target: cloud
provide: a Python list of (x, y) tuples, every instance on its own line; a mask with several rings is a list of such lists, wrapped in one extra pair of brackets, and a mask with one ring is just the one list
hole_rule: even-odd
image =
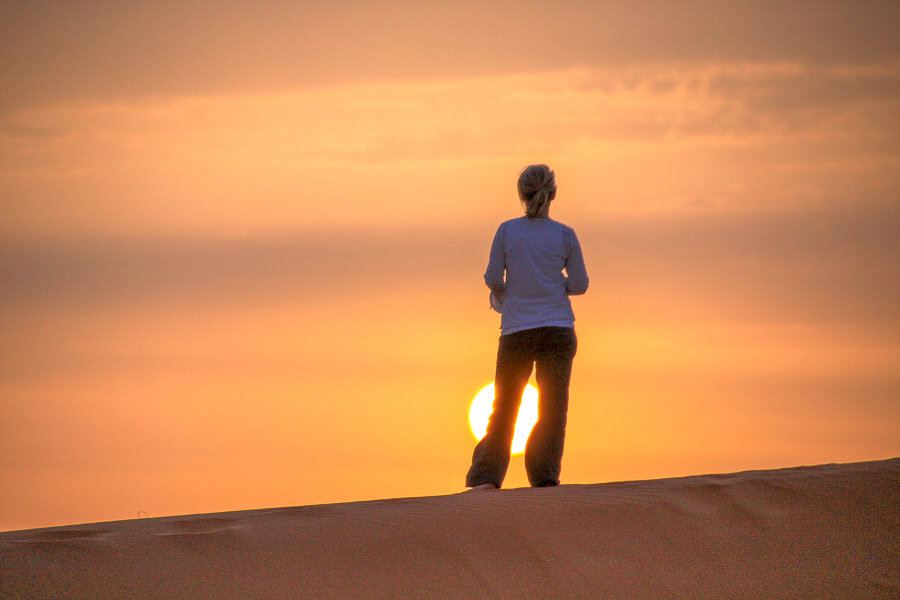
[[(479, 289), (493, 224), (428, 230), (319, 231), (288, 236), (241, 238), (155, 238), (56, 242), (6, 243), (0, 250), (0, 268), (5, 284), (0, 294), (0, 303), (9, 311), (76, 307), (154, 307), (164, 310), (179, 307), (236, 307), (285, 302), (308, 307), (337, 298), (394, 296), (405, 298), (410, 292)], [(893, 320), (900, 295), (900, 280), (894, 258), (900, 250), (896, 234), (900, 221), (893, 207), (862, 206), (853, 208), (750, 213), (681, 213), (613, 216), (602, 221), (575, 224), (596, 284), (588, 301), (617, 302), (617, 298), (667, 311), (666, 305), (686, 311), (685, 318), (694, 318), (697, 312), (721, 313), (735, 319), (880, 322)]]
[(18, 83), (0, 91), (0, 108), (13, 109), (76, 99), (132, 99), (144, 96), (203, 95), (403, 79), (456, 78), (671, 60), (802, 61), (827, 64), (877, 62), (896, 55), (894, 24), (900, 16), (896, 2), (885, 0), (867, 2), (864, 10), (851, 1), (722, 3), (712, 0), (686, 2), (596, 3), (568, 0), (548, 6), (537, 3), (485, 3), (397, 2), (388, 6), (373, 0), (359, 0), (347, 6), (324, 2), (249, 2), (233, 0), (212, 5), (194, 2), (142, 2), (131, 0), (112, 5), (95, 1), (75, 3), (11, 2), (0, 8), (0, 43), (6, 76)]
[(900, 251), (900, 240), (896, 235), (900, 220), (894, 206), (858, 206), (814, 210), (810, 209), (727, 214), (705, 213), (621, 217), (596, 227), (581, 228), (582, 243), (593, 262), (593, 280), (602, 282), (595, 292), (618, 310), (656, 315), (661, 321), (724, 320), (766, 323), (797, 323), (860, 326), (877, 329), (897, 319), (895, 307), (900, 300), (900, 272), (893, 257)]
[(26, 125), (13, 122), (8, 122), (1, 125), (3, 133), (11, 138), (21, 137), (30, 138), (49, 139), (65, 135), (66, 131), (62, 128), (50, 127), (46, 127), (38, 125)]
[(45, 307), (51, 309), (69, 306), (196, 306), (240, 306), (257, 302), (290, 300), (304, 305), (350, 294), (374, 295), (388, 289), (392, 293), (438, 283), (450, 285), (462, 278), (478, 281), (479, 262), (489, 241), (477, 244), (472, 231), (419, 232), (403, 231), (360, 232), (356, 231), (321, 231), (288, 236), (227, 239), (193, 238), (157, 238), (55, 242), (8, 243), (0, 247), (0, 271), (7, 283), (0, 294), (0, 303), (8, 309)]
[[(648, 64), (491, 77), (346, 85), (280, 93), (146, 99), (125, 103), (85, 103), (20, 111), (7, 117), (0, 138), (0, 189), (8, 200), (5, 235), (85, 236), (182, 232), (249, 234), (380, 222), (406, 225), (499, 218), (497, 194), (507, 195), (510, 177), (527, 161), (551, 162), (560, 170), (575, 218), (591, 218), (609, 212), (694, 208), (727, 209), (886, 201), (897, 181), (898, 145), (885, 123), (895, 122), (900, 106), (900, 63), (831, 67), (781, 61), (769, 63), (721, 62)], [(43, 131), (46, 136), (21, 136), (21, 131)]]

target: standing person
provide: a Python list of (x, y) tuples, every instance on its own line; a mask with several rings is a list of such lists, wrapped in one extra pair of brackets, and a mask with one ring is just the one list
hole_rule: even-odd
[(524, 389), (535, 365), (539, 399), (538, 420), (526, 442), (525, 465), (530, 484), (535, 487), (558, 485), (564, 443), (570, 376), (577, 345), (574, 327), (574, 314), (568, 296), (586, 293), (588, 278), (580, 245), (573, 229), (549, 218), (550, 205), (556, 194), (555, 174), (545, 165), (532, 165), (523, 169), (518, 180), (518, 193), (526, 215), (500, 224), (493, 240), (485, 281), (490, 290), (491, 306), (502, 315), (496, 367), (494, 403), (486, 434), (476, 446), (466, 480), (467, 488), (500, 488), (508, 468), (515, 423)]

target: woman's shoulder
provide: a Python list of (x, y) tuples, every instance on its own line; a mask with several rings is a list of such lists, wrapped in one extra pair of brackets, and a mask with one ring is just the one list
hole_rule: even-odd
[(547, 219), (552, 223), (554, 227), (561, 231), (564, 234), (568, 236), (574, 236), (575, 232), (573, 228), (559, 221)]
[(530, 219), (525, 216), (521, 216), (504, 221), (498, 226), (498, 231), (515, 232), (521, 231), (523, 235), (534, 232), (534, 226), (546, 231), (550, 230), (555, 231), (567, 238), (575, 237), (575, 232), (573, 228), (559, 221), (548, 218), (540, 218)]
[(565, 224), (551, 218), (530, 218), (526, 216), (522, 216), (518, 217), (512, 218), (501, 223), (501, 226), (536, 226), (559, 227), (568, 229), (572, 229)]
[(576, 234), (574, 228), (571, 227), (561, 222), (554, 221), (559, 236), (567, 247), (572, 248), (580, 245)]
[(517, 217), (519, 218), (514, 218), (504, 221), (498, 226), (497, 231), (499, 233), (516, 231), (522, 227), (523, 221), (528, 219), (525, 217)]
[(572, 227), (571, 227), (566, 224), (556, 220), (552, 219), (547, 220), (553, 223), (557, 226), (564, 229), (571, 230), (572, 230)]

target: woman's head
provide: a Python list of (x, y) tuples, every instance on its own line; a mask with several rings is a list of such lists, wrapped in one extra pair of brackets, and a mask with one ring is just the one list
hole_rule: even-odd
[(534, 218), (538, 216), (546, 205), (556, 197), (556, 187), (554, 173), (547, 165), (540, 164), (525, 167), (520, 174), (518, 181), (518, 193), (528, 218)]

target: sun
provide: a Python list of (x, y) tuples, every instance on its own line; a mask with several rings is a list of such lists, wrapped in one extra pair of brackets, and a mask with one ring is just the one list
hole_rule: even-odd
[[(529, 384), (524, 391), (516, 423), (511, 449), (511, 454), (523, 454), (528, 437), (538, 418), (538, 392), (536, 388)], [(494, 384), (490, 383), (477, 394), (472, 403), (469, 412), (469, 421), (471, 430), (476, 439), (481, 440), (485, 435), (494, 400)]]

